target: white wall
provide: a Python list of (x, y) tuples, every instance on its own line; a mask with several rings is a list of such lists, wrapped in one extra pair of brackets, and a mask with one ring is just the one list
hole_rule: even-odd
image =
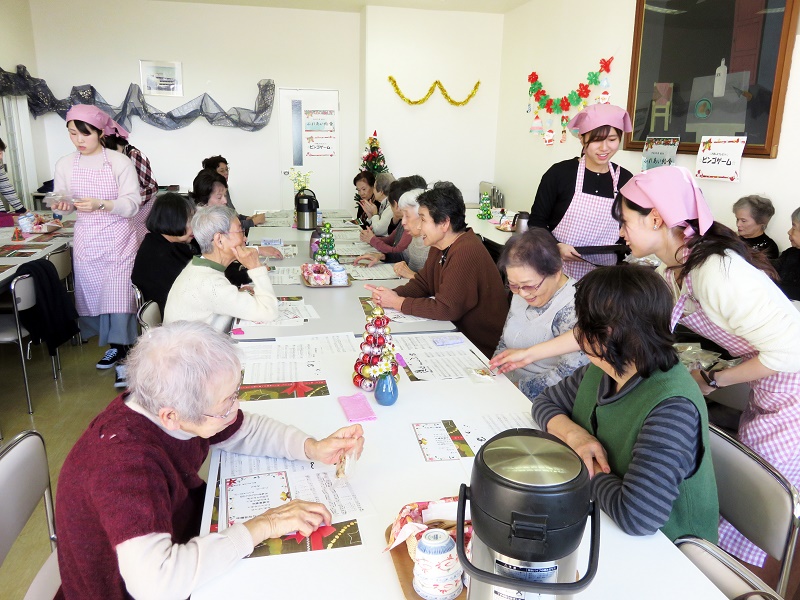
[[(3, 7), (0, 13), (0, 67), (7, 71), (15, 72), (17, 65), (23, 65), (27, 67), (32, 76), (37, 77), (37, 64), (34, 41), (34, 35), (30, 9), (28, 0), (3, 0)], [(43, 170), (47, 164), (46, 141), (42, 119), (35, 121), (31, 119), (31, 132), (35, 147), (43, 149), (33, 155), (37, 170)]]
[[(360, 164), (357, 134), (359, 115), (359, 14), (137, 0), (69, 0), (29, 0), (39, 68), (33, 75), (46, 79), (57, 98), (66, 97), (73, 85), (92, 84), (110, 104), (120, 104), (131, 82), (139, 83), (139, 59), (182, 61), (184, 80), (184, 98), (145, 96), (158, 109), (168, 111), (205, 92), (226, 110), (234, 106), (253, 109), (259, 79), (273, 79), (279, 87), (337, 89), (340, 93), (340, 128), (341, 199), (349, 207), (352, 175)], [(190, 186), (205, 157), (221, 153), (231, 163), (230, 192), (240, 212), (279, 207), (278, 130), (276, 105), (270, 123), (259, 132), (211, 126), (202, 118), (177, 131), (162, 131), (134, 117), (130, 141), (150, 158), (158, 183)], [(47, 131), (48, 171), (39, 173), (41, 179), (49, 179), (56, 159), (72, 150), (63, 122), (55, 113), (43, 117)], [(114, 31), (103, 29), (113, 23)]]
[[(610, 0), (601, 4), (591, 4), (591, 9), (577, 10), (573, 3), (544, 3), (535, 0), (505, 15), (495, 181), (506, 195), (507, 205), (518, 210), (529, 210), (541, 176), (552, 163), (580, 154), (580, 145), (572, 136), (565, 144), (546, 149), (538, 135), (529, 133), (532, 116), (526, 113), (528, 84), (527, 77), (531, 71), (537, 71), (546, 89), (554, 94), (569, 90), (585, 79), (587, 71), (597, 69), (597, 59), (615, 55), (611, 74), (613, 103), (626, 107), (636, 0)], [(741, 196), (757, 193), (769, 196), (776, 208), (776, 214), (766, 231), (783, 249), (789, 246), (787, 233), (791, 212), (800, 206), (800, 196), (792, 186), (800, 159), (800, 147), (794, 142), (800, 134), (800, 116), (795, 108), (800, 94), (800, 66), (790, 76), (778, 155), (776, 159), (743, 158), (740, 183), (730, 183), (702, 180), (700, 184), (717, 220), (735, 229), (731, 205)], [(619, 151), (614, 160), (635, 173), (641, 170), (641, 153)], [(694, 170), (695, 156), (680, 154), (677, 164)], [(800, 64), (800, 44), (795, 43), (793, 64)], [(567, 30), (586, 33), (566, 37)]]
[[(362, 135), (377, 131), (390, 170), (397, 176), (421, 174), (429, 181), (450, 180), (461, 189), (467, 201), (477, 199), (479, 181), (494, 179), (495, 149), (499, 103), (499, 72), (503, 15), (394, 9), (373, 6), (366, 8), (365, 79), (365, 103)], [(438, 91), (423, 105), (408, 105), (397, 96), (387, 78), (394, 75), (403, 94), (414, 100), (424, 96), (432, 83), (439, 78), (452, 98), (459, 101), (465, 98), (479, 79), (481, 84), (477, 94), (466, 106), (451, 106)]]

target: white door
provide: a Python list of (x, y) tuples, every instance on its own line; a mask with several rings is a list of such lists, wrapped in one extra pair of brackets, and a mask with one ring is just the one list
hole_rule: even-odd
[(321, 208), (336, 209), (341, 207), (339, 179), (340, 175), (339, 156), (339, 103), (337, 90), (305, 90), (280, 88), (279, 93), (279, 154), (281, 177), (280, 191), (281, 207), (285, 209), (294, 208), (293, 199), (294, 195), (293, 184), (287, 177), (291, 168), (303, 172), (311, 172), (308, 188), (315, 192)]

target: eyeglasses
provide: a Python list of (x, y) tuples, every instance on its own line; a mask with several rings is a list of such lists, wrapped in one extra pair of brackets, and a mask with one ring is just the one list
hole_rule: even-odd
[(226, 419), (230, 415), (233, 410), (239, 395), (240, 388), (243, 382), (244, 375), (242, 372), (242, 377), (238, 386), (235, 392), (225, 400), (227, 407), (226, 413), (219, 415), (214, 415), (210, 414), (202, 413), (202, 415), (210, 418), (222, 419)]
[(538, 291), (548, 277), (549, 276), (545, 276), (537, 285), (527, 285), (521, 286), (508, 283), (505, 288), (509, 290), (513, 293), (522, 293), (529, 294)]
[(237, 234), (244, 234), (244, 230), (243, 229), (239, 229), (239, 230), (232, 231), (220, 232), (222, 235)]

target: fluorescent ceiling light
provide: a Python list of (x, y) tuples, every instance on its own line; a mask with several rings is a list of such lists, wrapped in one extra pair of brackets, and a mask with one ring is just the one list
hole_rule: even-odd
[(649, 4), (645, 4), (645, 9), (654, 12), (669, 15), (676, 15), (688, 12), (684, 10), (670, 9), (662, 7), (653, 6)]

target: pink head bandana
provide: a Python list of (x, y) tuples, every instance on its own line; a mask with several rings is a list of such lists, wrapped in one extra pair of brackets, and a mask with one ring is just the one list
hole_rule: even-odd
[(568, 124), (568, 128), (574, 133), (576, 131), (581, 135), (589, 132), (599, 127), (606, 125), (616, 128), (624, 132), (628, 132), (632, 131), (632, 127), (630, 118), (626, 110), (620, 107), (609, 104), (594, 104), (588, 106), (582, 111), (572, 118)]
[(685, 225), (684, 237), (689, 238), (694, 235), (694, 230), (686, 221), (690, 219), (698, 219), (701, 236), (713, 225), (714, 219), (701, 191), (695, 182), (689, 170), (683, 167), (671, 166), (663, 166), (637, 174), (620, 189), (620, 193), (633, 203), (643, 208), (656, 208), (668, 227)]
[(71, 107), (66, 114), (66, 121), (79, 120), (89, 124), (100, 130), (106, 135), (117, 135), (127, 140), (129, 133), (108, 115), (98, 107), (93, 105), (78, 104)]

